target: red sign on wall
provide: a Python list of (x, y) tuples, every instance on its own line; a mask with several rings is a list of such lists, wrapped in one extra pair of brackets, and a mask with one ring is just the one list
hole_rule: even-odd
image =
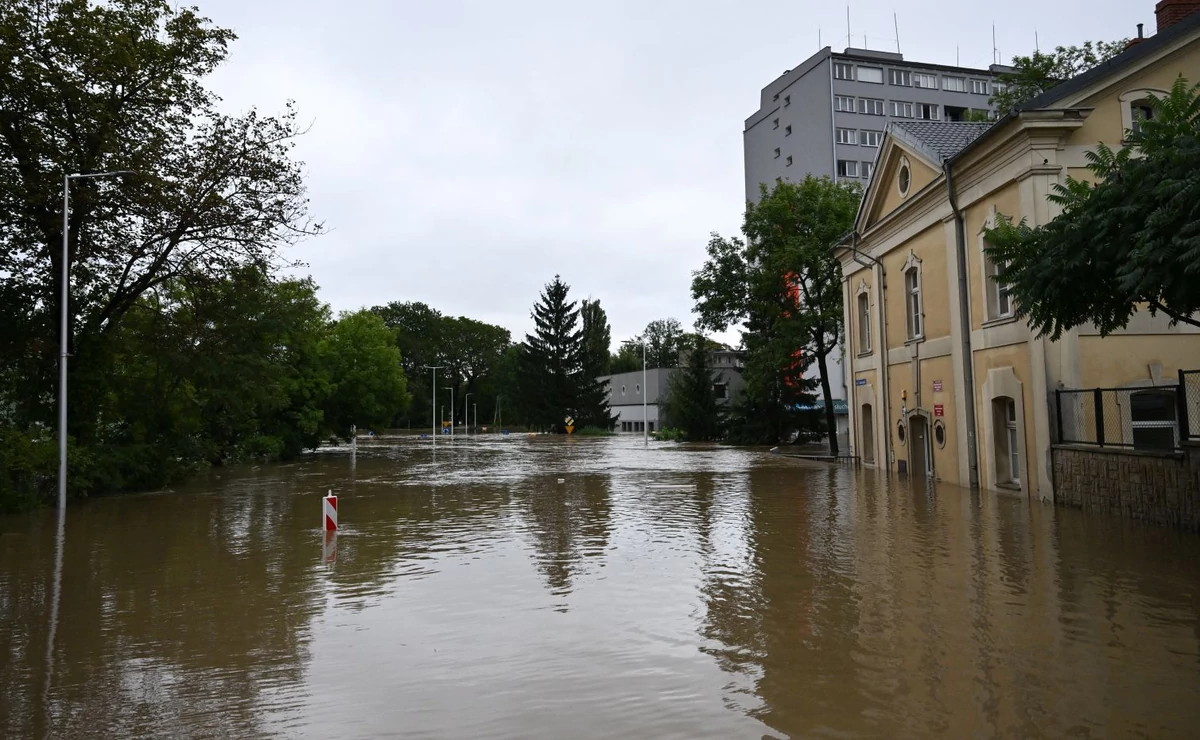
[(934, 404), (934, 417), (944, 417), (944, 404)]

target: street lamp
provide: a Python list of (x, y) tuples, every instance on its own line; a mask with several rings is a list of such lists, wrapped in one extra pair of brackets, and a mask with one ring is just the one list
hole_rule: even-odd
[(451, 440), (454, 436), (455, 417), (454, 410), (454, 389), (451, 385), (443, 388), (449, 390), (451, 399), (450, 420), (451, 421), (450, 432)]
[(437, 427), (437, 418), (434, 414), (435, 407), (437, 406), (436, 399), (436, 370), (445, 366), (423, 366), (427, 369), (432, 370), (431, 399), (431, 415), (432, 439), (432, 444), (436, 447), (436, 440), (438, 432)]
[(645, 341), (625, 340), (622, 344), (641, 344), (643, 357), (643, 381), (642, 385), (643, 405), (643, 421), (644, 445), (648, 448), (648, 408), (647, 401), (648, 393), (646, 345)]
[(60, 511), (65, 511), (67, 479), (67, 368), (69, 345), (68, 339), (69, 323), (69, 278), (70, 270), (69, 239), (70, 230), (69, 213), (69, 187), (72, 180), (117, 177), (138, 174), (132, 171), (112, 171), (97, 173), (77, 173), (64, 175), (63, 187), (62, 281), (61, 290), (61, 305), (59, 389), (59, 452), (58, 505)]
[(469, 437), (470, 433), (470, 416), (469, 412), (470, 406), (468, 403), (468, 399), (473, 395), (475, 395), (475, 392), (467, 392), (464, 397), (464, 425), (466, 428), (466, 432)]

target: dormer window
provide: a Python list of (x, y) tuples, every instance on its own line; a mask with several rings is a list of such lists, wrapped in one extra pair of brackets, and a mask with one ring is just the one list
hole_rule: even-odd
[(1163, 91), (1148, 89), (1126, 91), (1120, 97), (1122, 108), (1122, 124), (1124, 133), (1139, 131), (1143, 122), (1154, 119), (1155, 113), (1154, 98), (1161, 99), (1168, 94)]

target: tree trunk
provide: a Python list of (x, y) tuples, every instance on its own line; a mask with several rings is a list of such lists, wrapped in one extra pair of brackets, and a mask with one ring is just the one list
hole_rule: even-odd
[(836, 420), (830, 386), (828, 368), (826, 360), (826, 348), (824, 342), (824, 332), (818, 332), (816, 339), (817, 358), (821, 387), (824, 403), (830, 454), (836, 457), (839, 453)]

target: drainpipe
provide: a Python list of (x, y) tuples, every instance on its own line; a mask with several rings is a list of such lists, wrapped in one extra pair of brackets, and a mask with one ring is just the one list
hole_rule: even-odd
[(967, 430), (967, 450), (969, 470), (969, 485), (972, 490), (979, 488), (979, 477), (975, 389), (973, 373), (973, 358), (971, 342), (971, 326), (966, 257), (966, 246), (964, 217), (958, 205), (951, 164), (948, 160), (944, 165), (949, 202), (954, 215), (959, 290), (960, 330), (963, 361), (963, 387), (967, 402), (965, 406)]

